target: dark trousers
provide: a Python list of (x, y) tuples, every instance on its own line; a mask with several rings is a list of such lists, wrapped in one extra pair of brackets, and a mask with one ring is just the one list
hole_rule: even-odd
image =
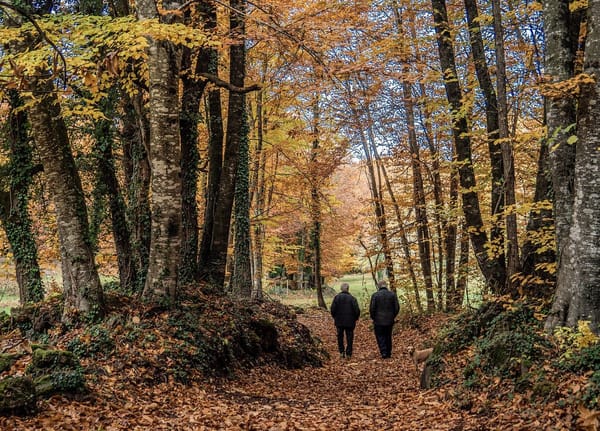
[(374, 325), (374, 330), (376, 339), (380, 353), (382, 358), (387, 358), (391, 357), (392, 347), (392, 333), (393, 325)]
[[(344, 327), (336, 327), (337, 331), (338, 349), (340, 354), (345, 354), (346, 357), (351, 357), (353, 350), (353, 346), (354, 328)], [(346, 338), (346, 347), (344, 347), (344, 333)]]

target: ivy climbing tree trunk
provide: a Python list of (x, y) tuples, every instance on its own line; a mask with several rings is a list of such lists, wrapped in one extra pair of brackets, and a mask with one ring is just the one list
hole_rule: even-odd
[(86, 204), (80, 178), (72, 155), (66, 126), (61, 113), (60, 104), (51, 80), (42, 81), (38, 77), (30, 82), (33, 98), (29, 111), (33, 134), (42, 162), (46, 179), (55, 205), (62, 261), (65, 310), (65, 318), (71, 309), (85, 312), (97, 317), (104, 313), (104, 302), (102, 290), (89, 237), (89, 228)]
[[(114, 138), (113, 122), (109, 119), (114, 117), (115, 90), (111, 89), (107, 97), (100, 102), (102, 111), (107, 119), (103, 119), (97, 121), (94, 132), (95, 145), (94, 154), (97, 168), (95, 192), (102, 200), (107, 199), (110, 212), (112, 230), (119, 271), (120, 287), (127, 291), (135, 290), (139, 271), (136, 266), (131, 243), (131, 236), (126, 215), (127, 210), (117, 176), (113, 152)], [(92, 222), (92, 231), (99, 229), (94, 227), (95, 223)], [(96, 225), (100, 224), (102, 220), (97, 220)]]
[(138, 273), (134, 290), (141, 293), (145, 282), (149, 263), (151, 222), (149, 197), (150, 187), (150, 165), (148, 152), (149, 144), (150, 129), (146, 110), (142, 104), (142, 94), (128, 95), (123, 89), (121, 95), (123, 117), (122, 115), (123, 125), (120, 132), (121, 141), (123, 148), (123, 155), (124, 185), (127, 192), (127, 217), (130, 228), (132, 254)]
[(38, 254), (28, 209), (29, 191), (34, 175), (39, 168), (33, 165), (32, 150), (29, 134), (29, 127), (26, 112), (23, 108), (23, 101), (16, 90), (8, 90), (9, 105), (8, 120), (5, 126), (5, 133), (9, 146), (9, 159), (8, 166), (1, 167), (2, 170), (7, 169), (10, 183), (6, 191), (3, 187), (0, 191), (0, 219), (10, 245), (15, 263), (16, 278), (19, 289), (20, 304), (41, 301), (44, 296), (44, 292), (38, 260)]
[[(181, 163), (179, 77), (181, 57), (180, 49), (167, 40), (156, 40), (149, 37), (148, 59), (149, 81), (150, 160), (151, 166), (151, 215), (152, 219), (151, 242), (148, 272), (143, 293), (146, 298), (160, 299), (164, 298), (175, 299), (177, 294), (179, 265), (180, 261), (182, 204)], [(139, 0), (137, 4), (138, 18), (142, 21), (159, 17), (157, 5), (153, 0)], [(161, 22), (177, 22), (177, 13), (168, 10), (160, 15)], [(168, 9), (178, 9), (179, 3), (171, 2)]]
[[(227, 251), (229, 240), (231, 221), (235, 190), (236, 172), (238, 164), (240, 141), (240, 132), (245, 114), (245, 97), (243, 93), (230, 91), (229, 98), (226, 136), (224, 153), (219, 154), (213, 153), (214, 149), (210, 151), (218, 160), (211, 160), (211, 164), (222, 159), (222, 168), (219, 175), (218, 190), (214, 202), (214, 208), (212, 212), (212, 234), (210, 238), (203, 237), (203, 253), (201, 262), (203, 277), (220, 289), (224, 285), (227, 261)], [(245, 46), (240, 42), (230, 45), (230, 84), (240, 88), (244, 86), (245, 74)], [(244, 34), (244, 19), (238, 12), (245, 10), (245, 0), (231, 0), (230, 5), (230, 29), (231, 35), (234, 39)], [(217, 114), (216, 111), (211, 110), (211, 116)], [(209, 182), (216, 180), (214, 176)], [(214, 135), (215, 142), (218, 136)]]

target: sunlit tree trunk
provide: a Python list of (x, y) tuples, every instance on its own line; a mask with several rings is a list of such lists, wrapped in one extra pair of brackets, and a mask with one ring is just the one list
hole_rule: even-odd
[(104, 299), (99, 277), (95, 264), (93, 252), (89, 239), (89, 223), (82, 185), (71, 150), (66, 125), (62, 116), (60, 105), (54, 86), (50, 80), (42, 81), (34, 79), (30, 83), (34, 99), (29, 111), (33, 134), (42, 162), (45, 176), (56, 210), (58, 230), (63, 267), (65, 318), (72, 308), (98, 317), (104, 313)]
[[(150, 38), (148, 52), (149, 86), (150, 152), (151, 174), (151, 214), (152, 218), (151, 241), (148, 272), (143, 294), (146, 298), (159, 299), (164, 298), (175, 299), (177, 294), (179, 265), (180, 261), (181, 241), (182, 200), (181, 191), (181, 150), (179, 116), (180, 112), (179, 87), (179, 74), (181, 58), (181, 50), (169, 41)], [(139, 0), (137, 4), (138, 18), (142, 21), (159, 17), (157, 6), (154, 0)], [(177, 17), (168, 12), (161, 14), (161, 20), (173, 20)], [(175, 9), (180, 5), (172, 2), (169, 7)]]
[[(409, 149), (411, 154), (411, 164), (413, 180), (413, 196), (420, 262), (424, 280), (427, 304), (427, 311), (432, 312), (435, 308), (431, 263), (431, 240), (429, 230), (429, 223), (427, 214), (424, 187), (421, 168), (420, 149), (417, 140), (415, 125), (415, 115), (414, 102), (412, 92), (412, 85), (406, 78), (402, 78), (401, 83), (408, 136)], [(397, 31), (400, 38), (404, 37), (402, 30), (402, 20), (399, 9), (395, 6), (394, 11), (396, 22)], [(407, 75), (409, 71), (406, 63), (406, 59), (402, 59), (402, 70)]]

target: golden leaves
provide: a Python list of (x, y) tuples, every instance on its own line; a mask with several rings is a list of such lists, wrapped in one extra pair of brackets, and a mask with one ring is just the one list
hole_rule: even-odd
[(552, 77), (548, 76), (544, 77), (544, 82), (540, 84), (540, 90), (541, 94), (549, 98), (555, 99), (570, 98), (575, 98), (579, 96), (583, 86), (595, 84), (597, 80), (594, 76), (584, 73), (580, 73), (571, 78), (556, 82), (552, 82)]

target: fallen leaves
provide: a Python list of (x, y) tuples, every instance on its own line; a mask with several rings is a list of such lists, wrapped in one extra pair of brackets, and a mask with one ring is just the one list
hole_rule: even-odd
[[(20, 431), (33, 430), (87, 430), (126, 431), (147, 430), (192, 431), (243, 430), (267, 431), (394, 430), (568, 430), (576, 428), (593, 431), (600, 429), (600, 411), (562, 406), (555, 402), (533, 404), (528, 394), (513, 394), (510, 398), (501, 392), (501, 381), (494, 381), (492, 386), (473, 392), (460, 390), (464, 357), (446, 358), (446, 366), (449, 370), (448, 383), (441, 387), (424, 391), (419, 389), (419, 375), (405, 350), (407, 345), (420, 346), (432, 338), (441, 319), (433, 317), (420, 325), (420, 329), (395, 328), (393, 358), (385, 361), (379, 358), (374, 337), (368, 321), (360, 320), (355, 332), (354, 354), (351, 360), (337, 359), (335, 332), (330, 316), (323, 310), (310, 310), (298, 318), (320, 338), (333, 358), (320, 367), (309, 367), (294, 370), (284, 369), (271, 364), (240, 372), (236, 378), (229, 380), (207, 380), (187, 386), (172, 382), (148, 386), (141, 385), (134, 364), (125, 364), (115, 361), (96, 365), (104, 370), (90, 385), (91, 395), (72, 398), (56, 396), (40, 403), (40, 413), (34, 417), (0, 418), (0, 429)], [(563, 398), (582, 389), (586, 382), (580, 377), (564, 383), (561, 387)]]

